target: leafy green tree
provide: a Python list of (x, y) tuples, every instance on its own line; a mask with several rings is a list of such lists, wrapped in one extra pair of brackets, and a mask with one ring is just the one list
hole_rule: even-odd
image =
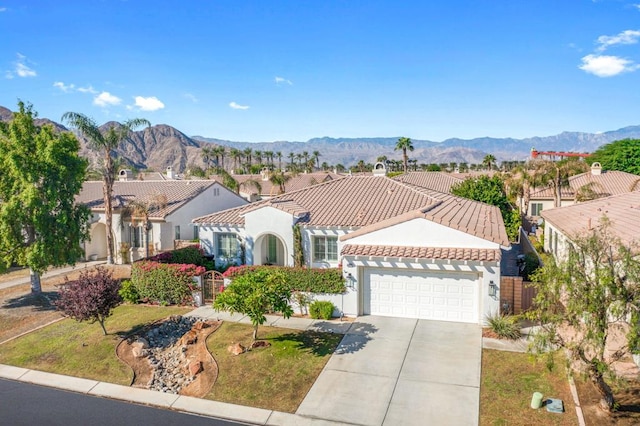
[(240, 275), (214, 300), (214, 308), (220, 310), (227, 310), (231, 313), (237, 312), (248, 316), (254, 327), (253, 340), (257, 340), (258, 327), (266, 322), (265, 315), (269, 312), (281, 312), (284, 318), (288, 318), (294, 313), (289, 303), (292, 296), (291, 290), (287, 284), (284, 275), (280, 272), (261, 269)]
[(590, 165), (594, 162), (599, 162), (604, 170), (615, 170), (640, 175), (640, 139), (624, 139), (609, 143), (600, 147), (586, 159)]
[(74, 263), (83, 253), (80, 243), (88, 238), (88, 221), (90, 213), (86, 207), (75, 203), (75, 196), (80, 193), (87, 169), (87, 161), (78, 155), (79, 143), (75, 136), (68, 132), (58, 133), (49, 125), (38, 127), (33, 120), (37, 116), (31, 105), (18, 102), (19, 111), (15, 113), (11, 122), (0, 124), (0, 272), (14, 263), (29, 268), (31, 272), (31, 290), (34, 295), (41, 293), (40, 274), (50, 266), (61, 266)]
[(66, 315), (79, 321), (99, 322), (104, 334), (107, 335), (105, 321), (112, 313), (113, 309), (123, 302), (119, 293), (120, 287), (119, 280), (114, 279), (111, 272), (102, 267), (98, 267), (93, 271), (83, 271), (77, 280), (72, 282), (66, 281), (59, 293), (60, 297), (55, 303), (57, 309), (63, 311)]
[(106, 130), (102, 131), (94, 120), (80, 113), (68, 112), (62, 116), (62, 120), (78, 130), (83, 136), (87, 138), (92, 149), (102, 152), (103, 156), (102, 172), (103, 186), (103, 193), (105, 209), (106, 240), (107, 242), (107, 264), (113, 264), (114, 248), (114, 240), (112, 230), (112, 219), (113, 213), (112, 208), (113, 188), (116, 172), (114, 164), (112, 151), (116, 149), (122, 141), (126, 139), (133, 129), (144, 125), (150, 126), (149, 120), (137, 118), (128, 120), (121, 124), (110, 124)]
[(496, 157), (491, 154), (489, 154), (484, 157), (482, 165), (485, 166), (487, 170), (491, 170), (495, 167), (496, 163)]
[(508, 236), (512, 241), (517, 239), (518, 231), (521, 221), (520, 216), (518, 211), (513, 209), (507, 198), (503, 181), (499, 175), (495, 175), (491, 177), (484, 175), (478, 177), (468, 178), (461, 182), (453, 185), (451, 189), (451, 194), (496, 206), (500, 209)]
[(407, 151), (414, 152), (414, 147), (412, 142), (410, 138), (404, 137), (400, 137), (397, 142), (394, 150), (402, 150), (403, 156), (404, 173), (407, 173), (408, 167), (408, 158)]
[[(534, 286), (537, 290), (533, 311), (528, 312), (528, 318), (539, 323), (539, 331), (533, 335), (532, 350), (538, 354), (549, 354), (549, 347), (566, 349), (572, 361), (585, 368), (587, 374), (602, 396), (601, 406), (608, 412), (615, 408), (615, 400), (609, 382), (617, 377), (611, 365), (629, 352), (640, 353), (640, 261), (637, 257), (637, 247), (629, 247), (623, 244), (612, 234), (609, 220), (604, 215), (599, 225), (589, 232), (572, 238), (572, 244), (567, 244), (568, 254), (556, 262), (551, 259), (533, 275)], [(614, 347), (611, 342), (616, 334), (627, 332), (626, 346)]]

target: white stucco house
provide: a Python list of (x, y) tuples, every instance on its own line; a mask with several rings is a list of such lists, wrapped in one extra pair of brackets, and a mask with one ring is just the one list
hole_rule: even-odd
[(623, 244), (630, 246), (640, 241), (640, 229), (638, 225), (640, 221), (640, 191), (634, 191), (563, 207), (543, 211), (541, 215), (545, 222), (544, 231), (544, 245), (545, 251), (552, 253), (557, 260), (565, 258), (569, 245), (576, 236), (585, 236), (592, 230), (600, 226), (602, 218), (606, 216), (610, 223), (610, 230)]
[(293, 266), (294, 240), (294, 225), (300, 226), (305, 263), (311, 267), (341, 267), (348, 286), (346, 294), (329, 297), (339, 313), (350, 316), (369, 314), (475, 323), (483, 323), (486, 315), (499, 311), (499, 295), (501, 250), (510, 247), (500, 212), (497, 207), (410, 185), (388, 178), (383, 175), (344, 177), (274, 197), (263, 201), (197, 218), (193, 222), (200, 227), (201, 246), (219, 262), (242, 262), (242, 253), (246, 264), (254, 265), (269, 264)]
[[(135, 260), (160, 252), (173, 249), (176, 240), (191, 240), (198, 239), (198, 228), (192, 224), (193, 218), (218, 211), (247, 204), (245, 200), (217, 182), (209, 180), (163, 180), (151, 181), (127, 180), (121, 173), (120, 180), (114, 183), (113, 194), (113, 215), (111, 232), (114, 237), (114, 261), (118, 263)], [(90, 240), (84, 243), (85, 259), (99, 259), (107, 257), (106, 226), (106, 218), (101, 181), (89, 181), (84, 183), (81, 193), (77, 196), (77, 202), (87, 205), (92, 213), (90, 228)], [(161, 205), (148, 211), (148, 224), (141, 218), (121, 221), (121, 211), (133, 200), (148, 204), (161, 199)]]

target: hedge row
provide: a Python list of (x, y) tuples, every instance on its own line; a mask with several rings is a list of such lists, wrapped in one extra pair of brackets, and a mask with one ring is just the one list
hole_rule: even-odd
[(132, 264), (131, 277), (131, 283), (142, 300), (164, 304), (181, 304), (190, 303), (192, 296), (192, 292), (197, 289), (192, 277), (201, 275), (205, 272), (205, 268), (201, 266), (197, 266), (193, 264), (168, 264), (155, 261), (140, 261)]
[(335, 294), (344, 293), (346, 290), (345, 282), (340, 268), (316, 268), (294, 267), (270, 266), (240, 266), (236, 267), (231, 267), (222, 275), (227, 278), (232, 278), (240, 276), (248, 272), (265, 269), (272, 271), (281, 271), (284, 275), (288, 285), (292, 291), (301, 291), (313, 293), (328, 293)]
[(194, 265), (207, 267), (210, 262), (205, 258), (203, 249), (201, 249), (199, 245), (193, 245), (170, 251), (161, 253), (147, 259), (147, 260), (162, 263), (185, 264), (194, 264)]

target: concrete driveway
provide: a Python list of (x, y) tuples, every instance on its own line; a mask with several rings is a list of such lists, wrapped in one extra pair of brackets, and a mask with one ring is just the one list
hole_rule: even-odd
[(477, 425), (479, 416), (479, 394), (481, 363), (481, 329), (478, 325), (424, 320), (371, 316), (360, 317), (350, 327), (338, 348), (301, 404), (296, 414), (314, 418), (358, 425)]

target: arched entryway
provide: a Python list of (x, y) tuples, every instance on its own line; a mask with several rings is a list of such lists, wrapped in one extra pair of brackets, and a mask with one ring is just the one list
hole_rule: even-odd
[(105, 223), (96, 222), (91, 225), (90, 240), (85, 242), (85, 256), (86, 260), (103, 259), (107, 257), (106, 227)]
[(253, 265), (276, 265), (283, 266), (287, 264), (286, 260), (287, 258), (286, 248), (282, 240), (277, 235), (271, 234), (264, 234), (257, 239), (254, 248)]

